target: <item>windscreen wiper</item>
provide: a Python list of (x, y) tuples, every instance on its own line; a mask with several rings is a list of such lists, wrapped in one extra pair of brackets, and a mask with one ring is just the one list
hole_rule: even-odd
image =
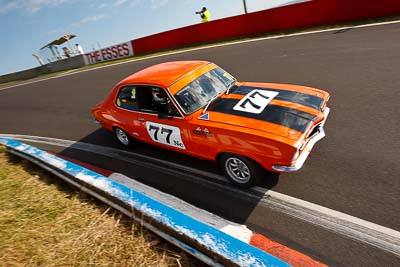
[(225, 93), (225, 94), (229, 94), (230, 89), (235, 85), (236, 81), (237, 80), (233, 80), (233, 82), (232, 80), (228, 87)]
[(203, 110), (202, 113), (203, 114), (205, 113), (209, 106), (214, 100), (220, 96), (220, 94), (217, 94), (213, 96), (209, 101)]

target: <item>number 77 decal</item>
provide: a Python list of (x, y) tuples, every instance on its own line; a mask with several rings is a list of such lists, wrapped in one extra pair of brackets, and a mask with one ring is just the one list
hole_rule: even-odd
[(260, 114), (274, 97), (279, 94), (278, 93), (278, 92), (263, 90), (253, 90), (250, 92), (234, 106), (234, 110), (258, 114)]
[(174, 126), (156, 123), (147, 121), (146, 124), (146, 129), (151, 139), (155, 142), (161, 143), (167, 145), (177, 147), (181, 149), (186, 149), (185, 145), (183, 144), (181, 136), (181, 132), (179, 128)]

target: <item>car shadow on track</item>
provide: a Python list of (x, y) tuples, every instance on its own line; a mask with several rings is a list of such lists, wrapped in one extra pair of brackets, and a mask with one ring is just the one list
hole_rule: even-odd
[[(179, 198), (193, 205), (238, 223), (245, 223), (265, 194), (252, 190), (238, 189), (225, 180), (221, 171), (216, 163), (202, 160), (176, 152), (143, 143), (138, 143), (132, 148), (123, 147), (117, 142), (112, 133), (100, 128), (78, 141), (105, 147), (107, 151), (112, 151), (112, 154), (96, 153), (95, 149), (102, 150), (102, 147), (96, 147), (85, 150), (77, 149), (76, 145), (67, 148), (60, 152), (61, 156), (74, 159), (112, 172), (117, 172), (164, 192)], [(266, 189), (271, 189), (279, 183), (279, 174), (266, 174), (266, 178), (257, 185)]]

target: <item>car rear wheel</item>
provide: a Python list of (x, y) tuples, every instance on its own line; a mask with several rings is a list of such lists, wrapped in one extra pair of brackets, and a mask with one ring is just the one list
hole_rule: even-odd
[(253, 186), (258, 182), (260, 178), (264, 176), (265, 172), (263, 168), (251, 159), (241, 156), (233, 154), (224, 154), (221, 156), (220, 163), (221, 167), (224, 171), (228, 179), (235, 185), (242, 188), (249, 188)]
[(123, 130), (119, 128), (115, 128), (114, 131), (116, 137), (119, 142), (123, 145), (128, 147), (132, 145), (132, 138)]

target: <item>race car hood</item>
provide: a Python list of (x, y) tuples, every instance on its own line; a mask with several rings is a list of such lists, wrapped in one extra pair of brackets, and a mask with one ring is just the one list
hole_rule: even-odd
[(205, 118), (209, 121), (249, 128), (266, 132), (292, 139), (298, 139), (310, 130), (313, 126), (323, 119), (323, 111), (329, 98), (329, 94), (321, 90), (306, 87), (269, 84), (244, 83), (239, 86), (236, 86), (230, 90), (229, 94), (224, 94), (210, 105), (205, 113), (199, 119)]

